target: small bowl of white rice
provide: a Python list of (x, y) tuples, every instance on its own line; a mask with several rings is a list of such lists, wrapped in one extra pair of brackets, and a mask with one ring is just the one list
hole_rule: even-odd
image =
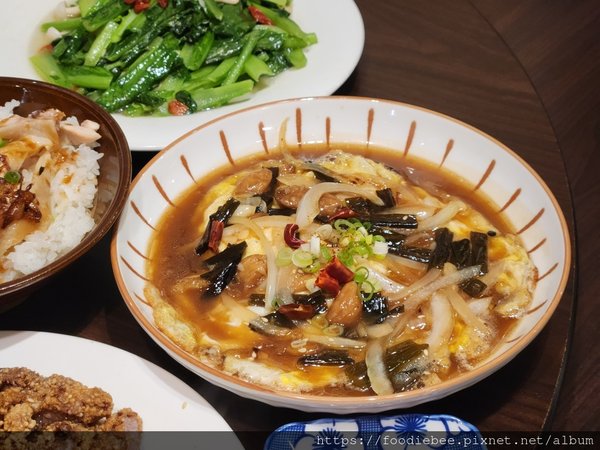
[(0, 77), (0, 311), (10, 308), (25, 298), (52, 276), (71, 264), (93, 247), (111, 228), (124, 206), (131, 178), (131, 156), (125, 136), (113, 117), (90, 100), (76, 92), (34, 80)]

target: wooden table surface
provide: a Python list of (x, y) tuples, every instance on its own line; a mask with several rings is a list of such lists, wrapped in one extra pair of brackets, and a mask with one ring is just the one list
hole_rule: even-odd
[[(597, 340), (600, 279), (596, 274), (600, 244), (600, 186), (597, 181), (600, 164), (600, 9), (597, 0), (509, 1), (481, 0), (461, 1), (356, 0), (365, 22), (366, 40), (363, 56), (351, 78), (338, 90), (338, 94), (394, 99), (436, 110), (469, 123), (507, 144), (537, 170), (553, 191), (563, 209), (570, 228), (575, 258), (570, 281), (557, 311), (536, 340), (505, 368), (474, 386), (445, 399), (411, 408), (412, 412), (454, 414), (487, 431), (597, 430), (600, 423), (599, 353), (595, 348)], [(20, 306), (0, 316), (0, 329), (24, 329), (57, 332), (89, 338), (117, 346), (152, 361), (184, 380), (214, 405), (236, 431), (258, 430), (267, 432), (287, 422), (317, 418), (324, 416), (276, 408), (241, 398), (204, 381), (174, 362), (143, 332), (124, 305), (113, 278), (110, 263), (107, 237), (97, 247)], [(133, 152), (134, 170), (138, 171), (153, 155), (145, 152)], [(260, 445), (247, 441), (248, 448)]]

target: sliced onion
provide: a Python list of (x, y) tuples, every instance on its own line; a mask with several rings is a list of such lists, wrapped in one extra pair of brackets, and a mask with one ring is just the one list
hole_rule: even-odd
[[(239, 239), (244, 240), (248, 237), (249, 231), (245, 226), (237, 225), (231, 225), (224, 228), (222, 238), (224, 239), (228, 239), (235, 236)], [(197, 245), (198, 240), (196, 239), (192, 244)]]
[(323, 328), (320, 323), (320, 319), (323, 318), (324, 320), (324, 315), (318, 315), (308, 320), (302, 321), (297, 321), (297, 326), (302, 332), (302, 336), (308, 341), (307, 335), (311, 334), (316, 335), (321, 335)]
[(411, 260), (411, 259), (392, 254), (388, 254), (387, 258), (389, 258), (392, 263), (398, 264), (414, 270), (423, 270), (427, 269), (427, 264), (416, 261)]
[(367, 373), (373, 390), (377, 395), (386, 395), (393, 394), (394, 390), (392, 384), (387, 375), (387, 370), (383, 359), (384, 349), (381, 340), (377, 339), (369, 342), (367, 347), (365, 361), (367, 369)]
[(395, 188), (398, 192), (399, 196), (402, 200), (403, 203), (409, 203), (419, 205), (422, 203), (419, 197), (412, 187), (408, 184), (400, 184)]
[(411, 318), (409, 314), (402, 314), (395, 319), (397, 319), (393, 326), (393, 331), (388, 336), (386, 340), (386, 344), (388, 347), (394, 345), (396, 338), (402, 334), (406, 328), (409, 322), (410, 318)]
[(287, 266), (279, 268), (277, 279), (277, 284), (275, 292), (277, 293), (278, 301), (281, 305), (294, 303), (291, 289), (288, 285), (291, 278), (294, 266), (290, 264)]
[(340, 337), (319, 335), (317, 334), (305, 334), (305, 336), (309, 341), (321, 344), (332, 348), (345, 349), (351, 348), (356, 349), (360, 349), (364, 348), (367, 344), (363, 341), (356, 340)]
[(329, 224), (324, 224), (320, 226), (315, 230), (316, 234), (321, 237), (321, 238), (326, 240), (330, 238), (333, 232), (333, 227)]
[(356, 332), (360, 338), (367, 338), (368, 336), (368, 329), (364, 322), (361, 321), (356, 327)]
[(222, 303), (230, 312), (232, 318), (237, 319), (242, 322), (250, 322), (259, 317), (256, 313), (241, 305), (234, 299), (228, 295), (222, 293), (221, 297)]
[(278, 176), (277, 180), (282, 184), (288, 186), (301, 186), (309, 188), (320, 182), (313, 176), (312, 177), (304, 175), (296, 174), (287, 174)]
[(305, 170), (311, 171), (315, 173), (319, 172), (335, 180), (340, 179), (340, 174), (337, 173), (324, 166), (315, 163), (305, 162), (301, 167)]
[(376, 241), (373, 245), (373, 252), (375, 255), (379, 255), (384, 256), (382, 255), (387, 255), (388, 251), (388, 246), (387, 242)]
[(392, 301), (407, 297), (433, 282), (441, 276), (441, 270), (435, 268), (430, 270), (421, 278), (400, 292), (400, 295), (390, 295), (388, 299)]
[(268, 312), (271, 312), (273, 307), (273, 301), (275, 297), (278, 269), (276, 263), (276, 255), (272, 245), (263, 232), (260, 226), (250, 219), (239, 217), (232, 217), (228, 223), (242, 225), (248, 227), (259, 239), (264, 250), (267, 260), (267, 275), (265, 301), (265, 307)]
[(256, 329), (265, 334), (271, 336), (279, 336), (281, 337), (286, 336), (291, 333), (291, 330), (287, 328), (277, 326), (271, 323), (266, 319), (262, 317), (257, 317), (251, 321), (250, 324), (252, 328)]
[(312, 236), (309, 243), (310, 243), (310, 253), (314, 256), (319, 257), (320, 255), (321, 250), (320, 245), (320, 238), (317, 236)]
[(387, 322), (383, 322), (383, 323), (370, 326), (366, 328), (366, 332), (369, 338), (380, 338), (388, 335), (394, 330), (391, 324)]
[(452, 309), (448, 300), (447, 296), (440, 292), (436, 292), (432, 296), (430, 303), (431, 311), (431, 330), (426, 341), (433, 356), (443, 347), (447, 345), (452, 335), (454, 324)]
[(458, 292), (450, 288), (443, 290), (453, 308), (465, 323), (469, 326), (482, 333), (486, 333), (488, 329), (483, 321), (470, 309), (468, 305)]
[(465, 268), (450, 274), (442, 276), (406, 297), (405, 298), (404, 305), (406, 310), (413, 310), (417, 308), (421, 302), (428, 298), (435, 292), (440, 289), (463, 282), (479, 274), (480, 266), (478, 265)]
[(286, 161), (291, 163), (295, 165), (302, 164), (302, 161), (294, 157), (291, 153), (290, 149), (288, 148), (286, 136), (287, 132), (287, 127), (289, 118), (285, 118), (282, 122), (279, 129), (279, 137), (278, 142), (279, 146), (279, 150)]
[(386, 213), (395, 214), (406, 214), (415, 215), (420, 220), (433, 216), (437, 208), (430, 206), (414, 206), (402, 206), (393, 208), (386, 210)]
[(233, 214), (233, 217), (248, 217), (252, 216), (255, 212), (257, 207), (249, 204), (240, 204), (236, 209)]
[(255, 207), (258, 207), (263, 200), (260, 196), (255, 196), (246, 198), (240, 200), (240, 204), (243, 205), (251, 205)]
[(464, 202), (454, 200), (456, 201), (451, 201), (448, 205), (443, 208), (434, 215), (420, 222), (418, 226), (418, 230), (421, 231), (428, 229), (431, 229), (443, 226), (447, 224), (457, 214), (465, 208)]
[(376, 266), (368, 261), (364, 261), (369, 271), (369, 279), (375, 281), (381, 288), (384, 293), (389, 294), (396, 294), (397, 297), (402, 296), (402, 295), (406, 288), (405, 286), (395, 281), (384, 275), (379, 271), (378, 271)]
[(367, 198), (377, 205), (383, 205), (382, 200), (377, 196), (374, 188), (369, 186), (361, 186), (343, 183), (323, 182), (310, 188), (303, 197), (298, 206), (296, 216), (296, 224), (301, 228), (308, 226), (319, 213), (319, 201), (322, 195), (327, 193), (342, 192), (347, 192), (359, 195)]
[(278, 215), (274, 215), (272, 216), (263, 216), (252, 219), (252, 221), (262, 228), (279, 228), (284, 229), (285, 225), (289, 224), (294, 220), (293, 217), (284, 216)]

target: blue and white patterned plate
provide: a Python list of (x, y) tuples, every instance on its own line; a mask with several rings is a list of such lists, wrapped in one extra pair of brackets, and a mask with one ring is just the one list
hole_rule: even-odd
[(323, 419), (307, 422), (296, 422), (285, 425), (274, 431), (266, 441), (264, 450), (373, 450), (402, 449), (407, 450), (420, 449), (452, 450), (457, 449), (477, 450), (486, 449), (479, 430), (471, 424), (449, 415), (430, 415), (409, 414), (392, 416), (367, 416), (350, 419)]

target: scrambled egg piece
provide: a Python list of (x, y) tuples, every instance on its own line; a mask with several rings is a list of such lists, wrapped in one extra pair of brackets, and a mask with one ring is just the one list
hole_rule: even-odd
[(336, 150), (329, 153), (317, 161), (318, 164), (346, 179), (350, 179), (359, 184), (365, 184), (365, 181), (375, 186), (385, 185), (386, 186), (402, 185), (407, 183), (401, 175), (381, 164), (358, 155), (346, 153), (340, 150)]
[[(224, 361), (224, 371), (252, 383), (275, 389), (291, 392), (300, 392), (312, 390), (316, 388), (339, 384), (345, 381), (339, 370), (330, 368), (323, 367), (311, 372), (311, 376), (307, 377), (303, 371), (297, 370), (287, 372), (250, 359), (239, 358), (234, 356), (227, 356)], [(306, 380), (310, 377), (310, 381)]]
[(517, 237), (510, 235), (491, 239), (489, 250), (489, 258), (502, 257), (503, 270), (492, 289), (502, 296), (502, 300), (495, 306), (495, 311), (503, 317), (518, 318), (524, 315), (527, 305), (531, 302), (537, 276), (537, 270), (531, 261), (525, 249), (517, 243)]
[(459, 366), (467, 370), (471, 370), (475, 361), (489, 352), (492, 345), (492, 332), (484, 333), (476, 330), (459, 321), (456, 321), (452, 339), (449, 345), (449, 349)]

